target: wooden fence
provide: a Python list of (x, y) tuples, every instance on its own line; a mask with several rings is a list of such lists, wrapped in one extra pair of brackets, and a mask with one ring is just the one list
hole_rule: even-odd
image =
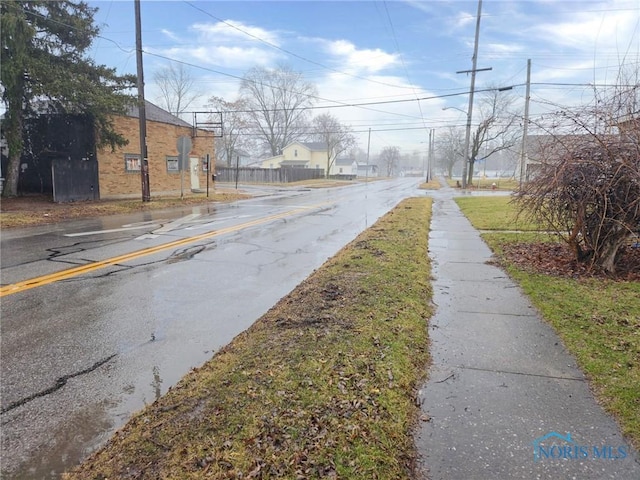
[(216, 177), (216, 181), (223, 182), (254, 183), (287, 183), (315, 179), (324, 178), (324, 169), (296, 168), (276, 168), (272, 169), (250, 168), (217, 167), (215, 173)]

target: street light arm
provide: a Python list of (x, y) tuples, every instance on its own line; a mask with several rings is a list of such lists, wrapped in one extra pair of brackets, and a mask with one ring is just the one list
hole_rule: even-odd
[(457, 110), (466, 115), (467, 113), (467, 112), (457, 107), (450, 106), (448, 107), (443, 107), (442, 110), (444, 111), (452, 109)]

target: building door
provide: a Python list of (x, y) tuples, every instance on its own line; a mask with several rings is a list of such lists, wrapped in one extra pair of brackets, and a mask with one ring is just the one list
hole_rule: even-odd
[(199, 158), (195, 157), (190, 157), (190, 172), (191, 190), (196, 191), (200, 189), (199, 176)]

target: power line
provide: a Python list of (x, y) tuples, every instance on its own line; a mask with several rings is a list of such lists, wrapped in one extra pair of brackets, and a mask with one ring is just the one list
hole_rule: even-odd
[[(393, 128), (383, 129), (371, 129), (371, 132), (380, 132), (401, 131), (420, 130), (424, 130), (423, 126), (418, 127)], [(253, 136), (258, 135), (254, 132), (240, 132), (235, 135), (242, 136)], [(349, 133), (366, 133), (370, 130), (368, 128), (363, 130), (350, 130)], [(317, 131), (309, 130), (302, 133), (314, 133)], [(339, 132), (326, 132), (329, 133), (341, 133)], [(436, 127), (431, 128), (437, 128), (437, 124)]]
[[(355, 104), (357, 103), (346, 103), (313, 95), (310, 95), (303, 92), (292, 92), (303, 95), (311, 98), (328, 102), (332, 102), (336, 105), (318, 106), (307, 107), (301, 110), (308, 110), (345, 107), (356, 107), (375, 112), (382, 113), (416, 119), (421, 118), (416, 116), (395, 112), (383, 111), (366, 107), (369, 105), (374, 105), (388, 103), (397, 103), (409, 101), (415, 101), (414, 99), (408, 100), (403, 100), (384, 102), (374, 102)], [(205, 67), (174, 59), (157, 54), (145, 52), (148, 55), (153, 56), (192, 67), (215, 73), (244, 81), (244, 78), (239, 76), (222, 72)], [(272, 84), (267, 84), (270, 88), (277, 89), (283, 88)], [(268, 109), (268, 111), (283, 111), (286, 109)], [(249, 113), (254, 111), (236, 111), (239, 113)]]
[[(331, 102), (331, 105), (319, 105), (306, 108), (310, 110), (351, 107), (364, 109), (370, 111), (425, 121), (419, 102), (438, 99), (467, 95), (471, 92), (451, 89), (452, 93), (405, 99), (365, 102), (343, 102), (316, 96), (309, 97), (326, 102)], [(272, 44), (206, 12), (188, 2), (185, 2), (194, 8), (238, 30), (288, 54), (331, 71), (380, 84), (400, 88), (409, 88), (415, 91), (415, 87), (409, 87), (380, 82), (339, 71), (313, 61)], [(368, 107), (379, 105), (401, 104), (417, 101), (421, 113), (421, 117), (401, 113), (380, 110)], [(622, 88), (631, 88), (635, 85), (629, 85), (582, 83), (533, 82), (530, 85), (557, 87)], [(240, 76), (193, 64), (150, 52), (142, 51), (148, 55), (158, 57), (174, 63), (178, 63), (237, 80), (244, 80)], [(39, 13), (26, 10), (21, 8), (23, 12), (39, 17), (68, 28), (78, 30), (75, 26), (49, 18)], [(95, 37), (108, 41), (127, 54), (132, 54), (136, 51), (123, 48), (118, 42), (99, 34)], [(494, 87), (475, 91), (480, 92), (495, 90)], [(518, 84), (511, 87), (519, 87), (525, 84)], [(247, 113), (250, 111), (238, 111), (238, 113)], [(270, 85), (271, 89), (280, 87)]]
[[(410, 118), (421, 118), (415, 116), (394, 112), (383, 111), (367, 108), (365, 104), (360, 105), (354, 104), (347, 104), (334, 100), (309, 95), (309, 97), (324, 101), (332, 102), (338, 105), (330, 106), (312, 107), (309, 109), (320, 108), (334, 108), (348, 106), (361, 108), (379, 113), (382, 113)], [(243, 77), (205, 67), (174, 59), (168, 57), (143, 50), (143, 53), (170, 61), (175, 63), (179, 63), (185, 65), (239, 80), (243, 80)], [(71, 29), (79, 30), (77, 27), (60, 22), (35, 12), (30, 12), (22, 8), (23, 11)], [(125, 50), (116, 41), (100, 35), (96, 35), (96, 37), (106, 40), (114, 44), (125, 53), (132, 53), (136, 50), (130, 51)], [(269, 85), (270, 88), (280, 88), (276, 86)], [(375, 102), (371, 102), (370, 105), (375, 105)], [(390, 84), (385, 84), (388, 86), (395, 86)], [(203, 11), (214, 18), (218, 18), (213, 16)], [(317, 65), (327, 68), (321, 64)], [(344, 73), (336, 70), (335, 71), (339, 73)], [(194, 6), (198, 11), (200, 9)], [(277, 112), (277, 109), (272, 110)]]
[(337, 73), (354, 78), (381, 85), (397, 88), (411, 89), (414, 87), (393, 84), (378, 81), (352, 74), (339, 70), (330, 67), (290, 51), (261, 38), (236, 26), (196, 6), (190, 2), (184, 0), (184, 3), (218, 21), (272, 48), (276, 49), (294, 57), (332, 72)]
[(531, 85), (550, 86), (565, 86), (574, 87), (607, 88), (612, 88), (616, 87), (621, 88), (633, 88), (638, 86), (630, 84), (628, 85), (622, 84), (608, 84), (600, 83), (602, 84), (594, 83), (571, 83), (549, 82), (532, 82)]
[[(399, 56), (408, 81), (411, 86), (413, 83), (409, 76), (408, 70), (404, 61), (404, 58), (400, 50), (399, 45), (395, 31), (394, 25), (392, 20), (387, 6), (386, 0), (383, 4), (385, 9), (386, 15), (390, 25), (393, 38), (396, 49)], [(422, 119), (424, 124), (424, 113), (421, 106), (420, 102), (418, 100), (418, 106), (420, 113)], [(418, 96), (415, 88), (412, 88), (414, 94), (417, 98)], [(423, 127), (427, 128), (426, 123)]]

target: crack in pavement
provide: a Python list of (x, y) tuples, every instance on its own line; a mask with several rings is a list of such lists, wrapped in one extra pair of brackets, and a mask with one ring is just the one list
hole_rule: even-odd
[[(563, 376), (559, 376), (540, 374), (521, 372), (493, 369), (474, 367), (467, 366), (461, 365), (457, 365), (439, 364), (440, 366), (450, 368), (457, 368), (463, 370), (484, 371), (482, 372), (499, 373), (516, 375), (527, 376), (545, 378), (553, 379), (566, 380), (579, 381), (584, 382), (586, 378)], [(453, 374), (448, 377), (444, 380), (447, 380), (451, 378)], [(442, 383), (440, 382), (434, 382), (437, 383)]]
[[(95, 279), (104, 278), (122, 273), (122, 272), (162, 263), (175, 263), (179, 261), (192, 259), (195, 255), (211, 248), (217, 248), (216, 240), (213, 240), (199, 245), (176, 250), (169, 255), (160, 259), (133, 265), (127, 265), (119, 263), (115, 263), (111, 266), (119, 268), (118, 269), (96, 275), (84, 277), (75, 277), (63, 280), (60, 282), (69, 282), (84, 281), (88, 279)], [(93, 260), (86, 260), (90, 263)]]
[(66, 385), (69, 379), (92, 372), (112, 359), (117, 356), (117, 354), (113, 354), (96, 362), (90, 367), (77, 372), (59, 377), (56, 381), (55, 385), (46, 389), (11, 403), (0, 411), (0, 414), (4, 414), (33, 400), (37, 398), (40, 398), (50, 394), (60, 389)]

